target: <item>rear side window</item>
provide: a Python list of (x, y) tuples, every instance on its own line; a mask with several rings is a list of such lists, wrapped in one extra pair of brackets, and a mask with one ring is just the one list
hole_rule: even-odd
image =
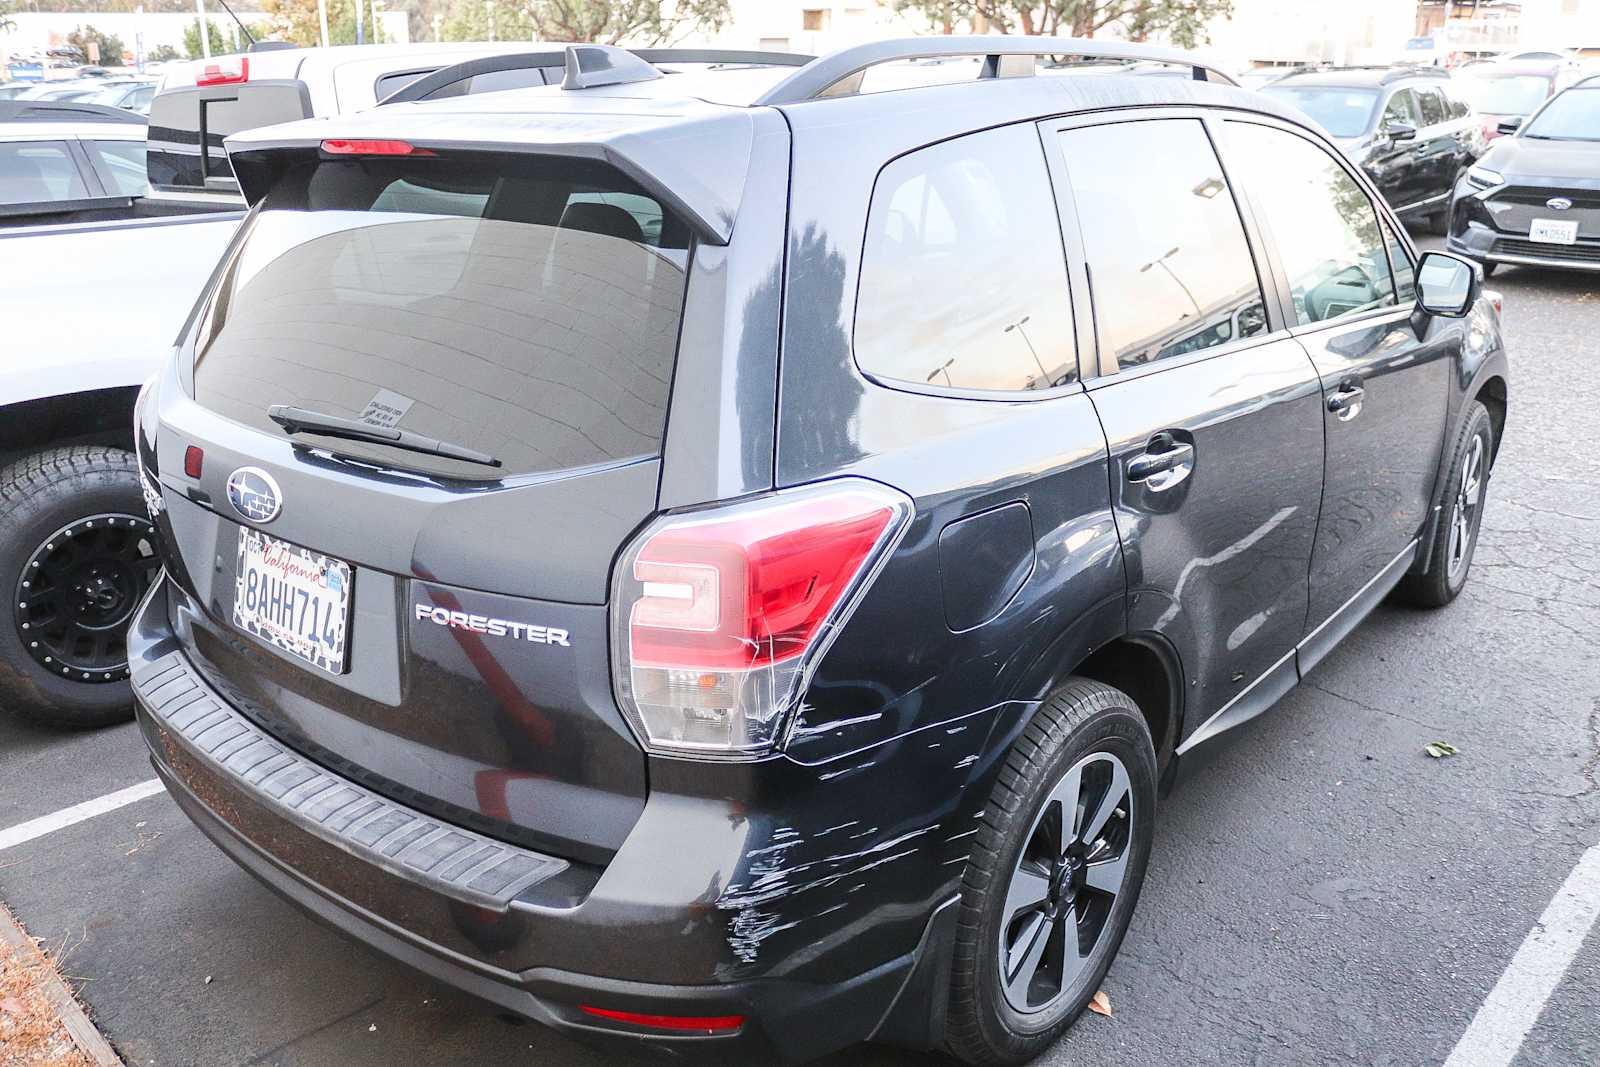
[[(194, 380), (196, 400), (229, 418), (277, 435), (266, 409), (279, 403), (457, 444), (502, 460), (501, 469), (364, 442), (299, 434), (294, 439), (396, 468), (466, 479), (495, 478), (660, 454), (689, 254), (687, 229), (676, 217), (618, 171), (593, 161), (462, 152), (426, 159), (314, 160), (294, 164), (266, 196), (198, 331)], [(659, 222), (648, 236), (638, 217), (647, 207)]]
[(128, 196), (143, 196), (146, 191), (146, 144), (142, 141), (85, 140), (84, 144), (98, 159), (102, 172), (109, 176), (113, 193)]
[(30, 141), (22, 142), (0, 143), (0, 205), (13, 205), (85, 198), (89, 195), (66, 143), (55, 141)]
[(1258, 211), (1271, 231), (1290, 286), (1297, 323), (1315, 323), (1396, 303), (1378, 212), (1363, 190), (1331, 155), (1306, 139), (1284, 131), (1249, 123), (1227, 123), (1230, 158)]
[(854, 339), (855, 356), (863, 372), (886, 381), (981, 391), (1026, 391), (1052, 388), (1076, 380), (1077, 370), (1065, 260), (1049, 178), (1036, 130), (1030, 123), (968, 135), (906, 155), (888, 164), (878, 176), (870, 206), (857, 303)]
[[(491, 71), (469, 76), (434, 89), (422, 98), (430, 100), (512, 89), (546, 85), (545, 73), (541, 67), (523, 67), (496, 71)], [(561, 68), (551, 68), (553, 73)]]
[(1166, 119), (1101, 125), (1069, 130), (1060, 135), (1087, 257), (1102, 364), (1111, 356), (1120, 369), (1218, 346), (1268, 330), (1262, 293), (1240, 218), (1216, 155), (1199, 120)]
[(213, 87), (178, 89), (158, 94), (151, 105), (148, 135), (150, 185), (163, 188), (205, 189), (208, 179), (232, 179), (232, 173), (223, 144), (224, 138), (237, 132), (309, 117), (312, 113), (304, 85), (297, 81), (277, 81)]

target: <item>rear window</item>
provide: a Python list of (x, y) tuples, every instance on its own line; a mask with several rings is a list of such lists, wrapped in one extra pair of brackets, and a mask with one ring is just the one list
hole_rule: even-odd
[(282, 404), (459, 445), (501, 460), (500, 468), (372, 443), (302, 432), (294, 440), (344, 455), (445, 477), (483, 480), (659, 454), (683, 300), (689, 241), (686, 225), (650, 195), (611, 167), (590, 161), (456, 152), (434, 159), (307, 161), (291, 168), (264, 200), (198, 331), (194, 382), (198, 401), (232, 420), (276, 434), (284, 432), (266, 416), (269, 405)]
[(229, 189), (233, 175), (223, 144), (224, 138), (238, 132), (310, 117), (311, 111), (306, 87), (296, 80), (180, 89), (158, 94), (150, 105), (148, 135), (148, 161), (149, 183), (157, 188), (198, 190), (210, 187)]

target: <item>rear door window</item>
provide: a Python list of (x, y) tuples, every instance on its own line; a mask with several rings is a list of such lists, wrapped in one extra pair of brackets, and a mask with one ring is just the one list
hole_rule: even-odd
[(1396, 296), (1378, 213), (1369, 197), (1333, 156), (1309, 140), (1279, 129), (1243, 122), (1228, 122), (1227, 137), (1230, 165), (1250, 194), (1253, 205), (1270, 230), (1290, 287), (1296, 320), (1302, 325), (1396, 304)]
[(1061, 145), (1088, 263), (1102, 366), (1111, 358), (1119, 369), (1216, 347), (1268, 331), (1263, 295), (1238, 212), (1217, 156), (1198, 119), (1160, 119), (1091, 126), (1063, 131)]
[(1034, 391), (1070, 383), (1078, 377), (1065, 258), (1048, 173), (1035, 127), (1029, 123), (968, 135), (903, 156), (884, 167), (876, 182), (870, 207), (857, 302), (854, 345), (857, 360), (863, 372), (886, 381), (976, 391)]
[[(457, 151), (431, 159), (318, 160), (308, 152), (266, 196), (199, 327), (194, 380), (196, 400), (231, 419), (279, 435), (266, 409), (282, 404), (457, 444), (500, 459), (498, 468), (366, 442), (300, 433), (294, 440), (391, 467), (453, 478), (490, 479), (660, 454), (689, 254), (688, 230), (670, 211), (617, 171), (593, 161)], [(648, 233), (639, 216), (661, 220)]]
[(14, 205), (88, 198), (89, 192), (65, 141), (25, 141), (21, 142), (0, 143), (0, 205)]

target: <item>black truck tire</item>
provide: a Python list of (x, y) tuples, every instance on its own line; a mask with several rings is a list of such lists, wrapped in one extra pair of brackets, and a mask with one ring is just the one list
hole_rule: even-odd
[(126, 650), (126, 626), (159, 570), (154, 530), (145, 509), (133, 453), (103, 446), (70, 446), (32, 454), (0, 470), (0, 592), (7, 596), (0, 618), (0, 713), (15, 712), (44, 725), (67, 728), (93, 728), (125, 721), (133, 716)]

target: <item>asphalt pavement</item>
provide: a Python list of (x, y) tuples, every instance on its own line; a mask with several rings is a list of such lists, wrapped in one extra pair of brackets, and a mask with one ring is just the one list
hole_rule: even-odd
[[(1563, 883), (1600, 835), (1600, 442), (1600, 277), (1503, 269), (1490, 284), (1503, 292), (1512, 371), (1509, 429), (1492, 480), (1471, 582), (1454, 606), (1433, 613), (1385, 605), (1207, 770), (1166, 801), (1147, 884), (1128, 940), (1105, 985), (1113, 1016), (1087, 1016), (1042, 1062), (1053, 1065), (1444, 1064)], [(35, 934), (61, 950), (95, 1020), (130, 1065), (349, 1065), (538, 1063), (550, 1067), (616, 1062), (536, 1026), (514, 1024), (313, 923), (226, 860), (162, 793), (0, 850), (0, 896)], [(0, 711), (0, 831), (152, 777), (133, 726), (70, 736), (24, 726)], [(1520, 1047), (1517, 1066), (1600, 1064), (1600, 932), (1588, 937)], [(939, 1058), (871, 1047), (833, 1056), (830, 1066), (940, 1063)], [(1422, 750), (1430, 740), (1450, 741), (1461, 755), (1432, 760)]]

